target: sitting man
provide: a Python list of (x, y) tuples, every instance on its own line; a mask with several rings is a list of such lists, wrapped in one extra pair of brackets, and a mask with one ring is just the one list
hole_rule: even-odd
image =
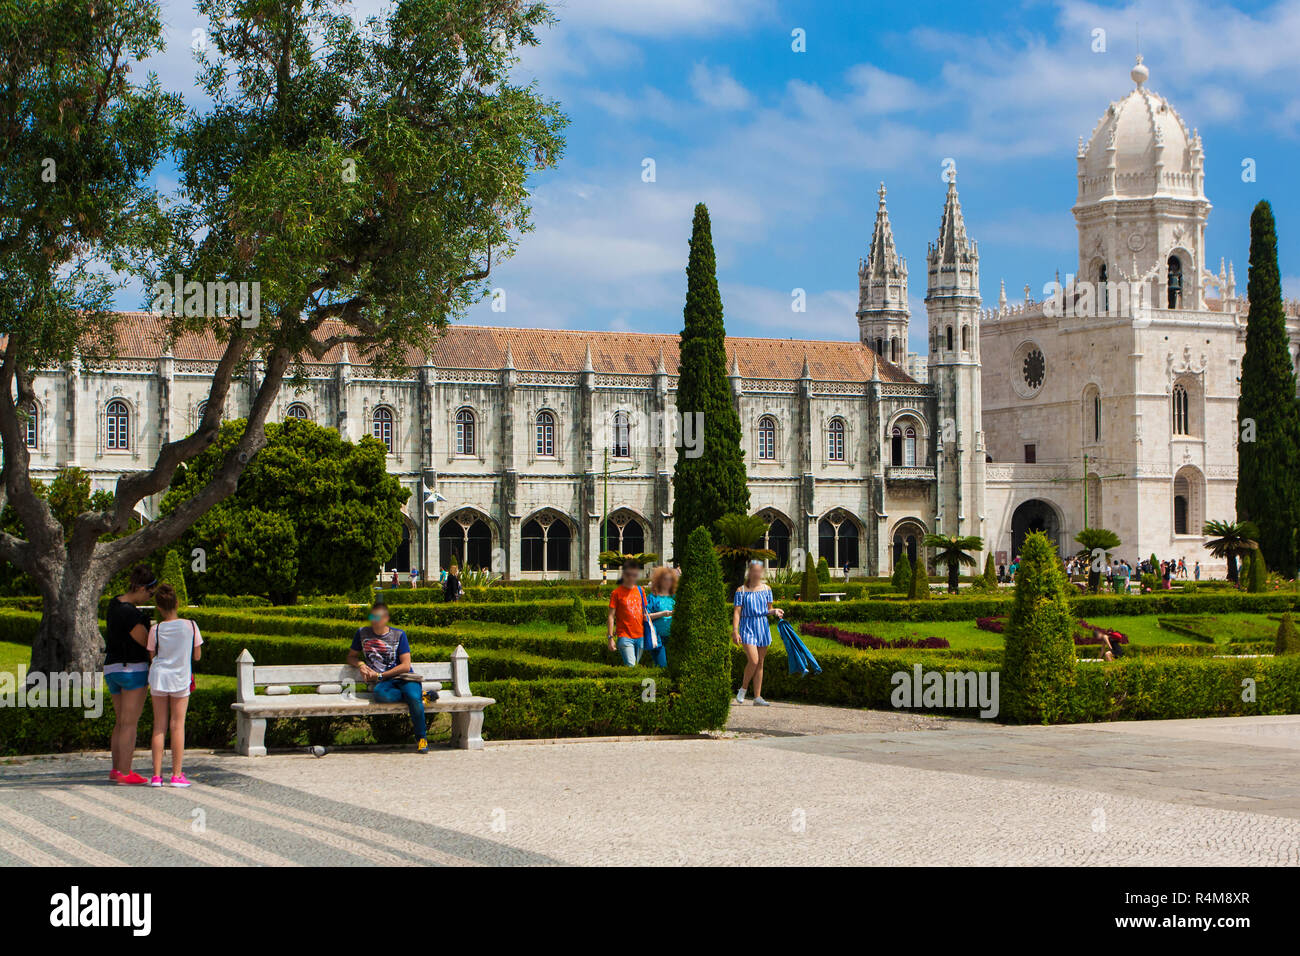
[(427, 754), (426, 721), (421, 680), (403, 677), (411, 671), (411, 654), (407, 637), (403, 630), (389, 626), (389, 610), (386, 604), (377, 601), (372, 607), (369, 617), (370, 625), (356, 630), (348, 655), (348, 664), (357, 667), (366, 682), (372, 684), (373, 697), (376, 702), (394, 703), (405, 700), (410, 713), (417, 741), (416, 749), (419, 754)]

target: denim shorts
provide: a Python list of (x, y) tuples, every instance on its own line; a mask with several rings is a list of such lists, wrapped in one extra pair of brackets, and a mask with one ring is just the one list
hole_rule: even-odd
[(148, 684), (149, 670), (139, 670), (135, 671), (121, 671), (104, 674), (104, 679), (109, 688), (110, 695), (116, 695), (123, 691), (131, 691), (145, 688)]

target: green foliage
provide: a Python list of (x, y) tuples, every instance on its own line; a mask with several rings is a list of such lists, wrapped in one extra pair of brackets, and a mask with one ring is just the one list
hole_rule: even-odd
[[(1300, 413), (1296, 401), (1296, 379), (1290, 356), (1278, 261), (1276, 226), (1269, 202), (1261, 200), (1252, 212), (1246, 343), (1241, 368), (1238, 413), (1238, 476), (1236, 506), (1238, 519), (1253, 521), (1259, 528), (1258, 546), (1268, 565), (1291, 577), (1296, 573), (1297, 561), (1295, 533), (1300, 521)], [(1246, 434), (1253, 424), (1253, 435)]]
[[(350, 593), (373, 581), (375, 570), (393, 553), (402, 537), (401, 505), (409, 493), (386, 469), (384, 445), (368, 436), (356, 444), (344, 441), (336, 430), (292, 419), (266, 427), (268, 445), (245, 467), (237, 492), (208, 511), (182, 538), (182, 549), (203, 548), (207, 555), (207, 572), (190, 574), (189, 583), (198, 592), (265, 594), (278, 603), (293, 603), (298, 593), (309, 588), (328, 593)], [(178, 474), (160, 508), (165, 515), (205, 487), (244, 432), (244, 421), (224, 422), (217, 440)]]
[(159, 578), (160, 583), (170, 584), (174, 589), (178, 598), (178, 607), (185, 608), (189, 602), (182, 562), (176, 550), (172, 549), (167, 551)]
[(908, 554), (904, 551), (897, 562), (891, 577), (891, 586), (898, 592), (910, 594), (912, 569)]
[(908, 600), (927, 600), (931, 597), (928, 577), (923, 556), (918, 553), (918, 559), (912, 570), (908, 585)]
[(1026, 536), (1021, 551), (1021, 559), (1016, 578), (1015, 595), (1005, 631), (1005, 649), (1001, 693), (1005, 720), (1021, 723), (1051, 723), (1059, 721), (1067, 709), (1070, 690), (1074, 683), (1075, 657), (1073, 638), (1075, 622), (1069, 599), (1069, 585), (1060, 566), (1055, 549), (1044, 534), (1035, 532)]
[[(39, 480), (31, 480), (31, 488), (34, 496), (48, 505), (54, 518), (62, 528), (65, 542), (70, 540), (77, 517), (88, 511), (103, 511), (113, 508), (114, 494), (106, 490), (92, 491), (92, 480), (90, 474), (79, 467), (69, 466), (60, 469), (48, 484)], [(35, 581), (8, 561), (0, 563), (0, 594), (35, 594), (37, 589)], [(0, 530), (19, 538), (27, 537), (22, 521), (12, 504), (6, 504), (0, 512)], [(100, 539), (106, 541), (121, 537), (121, 534), (109, 534)]]
[(1250, 553), (1248, 568), (1247, 591), (1251, 593), (1260, 593), (1267, 590), (1268, 570), (1262, 547)]
[(714, 522), (717, 542), (714, 547), (720, 558), (729, 591), (733, 591), (743, 583), (749, 561), (755, 560), (766, 561), (776, 557), (775, 551), (756, 546), (768, 529), (770, 522), (756, 515), (726, 514)]
[(688, 537), (698, 527), (709, 529), (725, 514), (748, 514), (749, 495), (739, 418), (732, 399), (726, 350), (722, 302), (717, 283), (715, 256), (707, 207), (702, 202), (695, 207), (687, 269), (687, 289), (680, 345), (679, 379), (676, 404), (682, 416), (697, 415), (702, 426), (702, 453), (694, 457), (678, 454), (673, 477), (675, 508), (673, 555), (680, 562), (687, 546)]
[(674, 610), (671, 651), (668, 655), (668, 671), (681, 696), (673, 702), (673, 724), (682, 733), (725, 727), (730, 702), (730, 618), (721, 566), (707, 528), (696, 528), (689, 536), (682, 564), (682, 580)]
[(924, 547), (935, 548), (935, 564), (947, 566), (948, 592), (958, 593), (959, 573), (962, 566), (977, 566), (977, 561), (970, 552), (982, 551), (984, 546), (982, 537), (975, 536), (943, 535), (930, 533), (925, 536), (922, 543)]
[(816, 575), (818, 580), (821, 585), (829, 585), (831, 578), (830, 568), (826, 556), (820, 556), (816, 565)]
[(821, 598), (821, 587), (816, 568), (813, 564), (805, 559), (800, 586), (800, 600), (806, 602), (819, 602)]
[[(1110, 562), (1112, 550), (1120, 546), (1121, 540), (1113, 531), (1103, 528), (1084, 528), (1074, 536), (1074, 541), (1082, 546), (1077, 555), (1088, 562), (1088, 588), (1091, 593), (1099, 593), (1103, 567)], [(1098, 551), (1102, 552), (1099, 563)]]
[(994, 555), (990, 552), (986, 557), (985, 567), (981, 580), (981, 585), (982, 589), (991, 593), (996, 593), (998, 586), (997, 573), (994, 559)]
[(572, 606), (567, 625), (568, 632), (574, 634), (585, 634), (587, 630), (587, 622), (585, 609), (581, 598), (575, 593), (572, 600)]
[(1249, 554), (1258, 547), (1259, 531), (1253, 522), (1245, 521), (1241, 522), (1221, 520), (1206, 522), (1201, 533), (1211, 539), (1204, 546), (1216, 557), (1226, 559), (1228, 580), (1233, 583), (1238, 582), (1238, 558)]
[(1274, 653), (1278, 655), (1300, 653), (1300, 634), (1296, 630), (1291, 612), (1283, 614), (1276, 635), (1274, 649)]

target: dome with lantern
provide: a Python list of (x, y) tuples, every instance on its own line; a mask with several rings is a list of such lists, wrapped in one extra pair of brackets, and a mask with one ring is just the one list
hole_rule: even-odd
[(1202, 197), (1203, 184), (1203, 150), (1199, 134), (1190, 132), (1172, 105), (1162, 96), (1146, 87), (1149, 71), (1139, 55), (1131, 72), (1134, 88), (1123, 98), (1111, 103), (1094, 130), (1086, 146), (1079, 140), (1079, 200), (1087, 202), (1113, 198), (1142, 198), (1158, 196)]

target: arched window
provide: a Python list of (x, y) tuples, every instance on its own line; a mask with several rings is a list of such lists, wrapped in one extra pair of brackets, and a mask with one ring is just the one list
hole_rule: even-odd
[(1183, 269), (1181, 261), (1177, 255), (1171, 255), (1167, 262), (1168, 271), (1167, 276), (1167, 296), (1169, 309), (1182, 308), (1183, 292)]
[(372, 433), (374, 437), (383, 443), (388, 453), (392, 454), (394, 450), (393, 439), (393, 413), (388, 407), (380, 406), (372, 414)]
[(961, 333), (962, 350), (968, 352), (970, 349), (970, 325), (963, 325)]
[(897, 337), (892, 337), (890, 340), (890, 361), (897, 364), (899, 359), (899, 341)]
[(128, 450), (130, 446), (130, 414), (126, 403), (120, 400), (109, 401), (106, 411), (106, 424), (107, 448), (111, 450)]
[(536, 456), (541, 457), (555, 457), (555, 416), (550, 410), (542, 410), (536, 417), (535, 429), (536, 433)]
[(462, 408), (457, 411), (455, 419), (455, 453), (459, 455), (472, 455), (476, 454), (475, 417), (473, 411), (468, 408)]
[(1204, 478), (1194, 466), (1183, 466), (1175, 475), (1173, 486), (1173, 513), (1174, 535), (1198, 535), (1205, 523), (1204, 506)]
[(1094, 385), (1085, 389), (1083, 400), (1083, 425), (1084, 441), (1091, 443), (1099, 442), (1101, 438), (1101, 399), (1099, 389)]
[(1104, 262), (1099, 265), (1097, 273), (1097, 300), (1100, 304), (1100, 314), (1109, 314), (1108, 279), (1108, 267)]
[(758, 420), (757, 435), (757, 456), (760, 460), (773, 461), (776, 457), (776, 421), (771, 415), (764, 415)]
[(911, 467), (916, 465), (917, 432), (913, 425), (897, 425), (892, 428), (891, 435), (891, 465)]
[(885, 354), (884, 349), (884, 337), (877, 337), (875, 341), (875, 351), (877, 355), (883, 358)]
[(26, 419), (25, 436), (26, 447), (34, 450), (39, 448), (39, 411), (37, 405), (33, 402), (25, 406)]
[(553, 513), (547, 512), (529, 520), (521, 527), (521, 570), (546, 573), (571, 571), (571, 545), (572, 537), (568, 524)]
[(462, 570), (473, 569), (492, 570), (492, 531), (485, 521), (473, 511), (463, 511), (445, 520), (439, 531), (439, 553), (440, 567), (449, 568), (453, 562)]
[(610, 452), (612, 457), (619, 458), (631, 458), (630, 441), (630, 421), (627, 411), (617, 411), (613, 417), (613, 440)]
[(952, 351), (954, 346), (954, 334), (952, 326), (947, 326), (946, 331), (946, 346), (948, 351)]
[(1173, 425), (1172, 432), (1176, 435), (1190, 435), (1190, 420), (1189, 415), (1190, 407), (1187, 389), (1182, 384), (1176, 384), (1173, 389), (1172, 396), (1172, 419)]
[(825, 557), (832, 568), (841, 569), (847, 565), (851, 568), (859, 566), (859, 537), (857, 525), (846, 513), (837, 511), (819, 521), (819, 545), (818, 558)]
[(306, 421), (310, 420), (310, 414), (306, 406), (301, 403), (292, 403), (286, 410), (286, 419)]
[(773, 567), (784, 567), (788, 566), (790, 551), (791, 529), (788, 523), (780, 516), (772, 512), (763, 512), (758, 516), (770, 522), (768, 528), (758, 546), (774, 551), (775, 556), (770, 562)]
[(827, 433), (827, 457), (829, 461), (841, 462), (845, 461), (846, 444), (845, 439), (845, 423), (843, 419), (836, 417), (829, 422)]
[(602, 550), (606, 549), (625, 554), (639, 554), (645, 552), (645, 531), (639, 520), (630, 513), (625, 511), (610, 516), (604, 523), (602, 530)]

